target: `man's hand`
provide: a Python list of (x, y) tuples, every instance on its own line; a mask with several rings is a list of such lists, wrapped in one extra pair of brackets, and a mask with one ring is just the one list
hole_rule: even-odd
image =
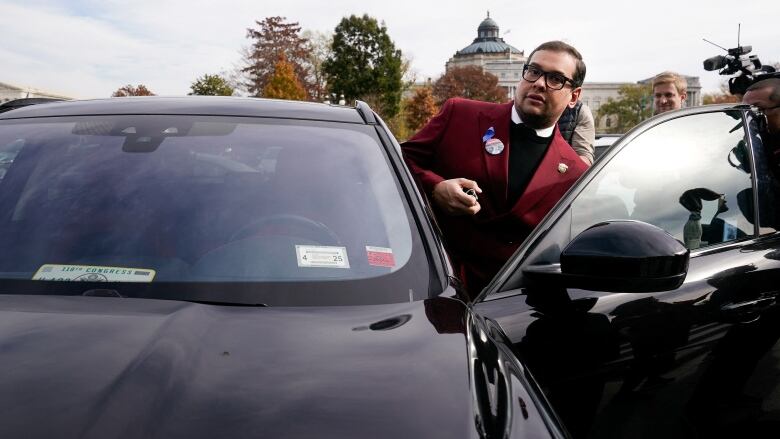
[(477, 194), (481, 194), (482, 191), (475, 181), (463, 178), (456, 178), (442, 181), (434, 186), (432, 196), (434, 202), (440, 208), (450, 215), (475, 215), (481, 208), (476, 198), (465, 193), (463, 189), (473, 189)]

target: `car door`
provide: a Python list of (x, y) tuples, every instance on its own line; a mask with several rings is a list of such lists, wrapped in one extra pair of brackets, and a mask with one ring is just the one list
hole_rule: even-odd
[[(558, 413), (574, 437), (620, 437), (763, 436), (780, 421), (780, 314), (776, 301), (780, 288), (780, 240), (774, 215), (778, 195), (777, 180), (769, 173), (759, 136), (753, 131), (752, 115), (743, 108), (707, 107), (658, 117), (624, 137), (561, 201), (500, 272), (475, 306), (477, 312), (498, 322), (529, 369), (540, 382)], [(529, 281), (531, 273), (560, 265), (560, 253), (588, 227), (611, 220), (636, 220), (659, 227), (690, 249), (687, 276), (682, 284), (668, 291), (630, 292), (648, 290), (618, 271), (627, 258), (614, 260), (614, 279), (625, 279), (626, 290), (595, 291)]]

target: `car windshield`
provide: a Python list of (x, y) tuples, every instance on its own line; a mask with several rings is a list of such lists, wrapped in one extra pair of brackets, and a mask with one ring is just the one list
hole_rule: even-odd
[(368, 303), (409, 300), (414, 291), (428, 292), (427, 260), (408, 209), (374, 128), (355, 124), (252, 118), (125, 115), (11, 120), (0, 123), (0, 276), (5, 286), (2, 292), (83, 294), (86, 288), (115, 289), (120, 296), (156, 297), (221, 302), (305, 305)]

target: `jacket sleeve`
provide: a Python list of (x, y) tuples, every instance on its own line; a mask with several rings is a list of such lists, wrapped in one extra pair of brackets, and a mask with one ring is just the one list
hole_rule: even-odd
[(411, 172), (421, 186), (421, 190), (430, 195), (434, 186), (445, 179), (432, 170), (436, 160), (436, 156), (442, 138), (446, 130), (455, 100), (450, 99), (445, 102), (440, 112), (429, 121), (424, 127), (408, 140), (401, 145), (405, 161)]
[(588, 164), (592, 164), (594, 160), (595, 125), (593, 116), (591, 110), (587, 106), (583, 104), (578, 114), (574, 131), (572, 137), (571, 145), (575, 152), (584, 159)]

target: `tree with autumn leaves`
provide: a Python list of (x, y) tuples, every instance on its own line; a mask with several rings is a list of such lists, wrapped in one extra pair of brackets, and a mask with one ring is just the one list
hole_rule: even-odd
[(263, 97), (270, 98), (292, 100), (305, 100), (307, 96), (306, 90), (300, 82), (296, 74), (294, 66), (288, 61), (282, 52), (274, 66), (274, 70), (267, 80), (262, 92)]
[(423, 126), (439, 111), (434, 98), (431, 86), (424, 86), (415, 90), (414, 94), (409, 100), (405, 102), (404, 109), (404, 121), (408, 130), (415, 132)]
[(467, 65), (465, 66), (457, 66), (449, 68), (433, 85), (433, 94), (437, 105), (441, 106), (446, 100), (454, 97), (458, 97), (489, 102), (502, 102), (507, 100), (506, 91), (498, 85), (498, 78), (494, 75), (488, 72), (484, 71), (481, 67), (473, 65)]
[(132, 84), (128, 84), (121, 87), (114, 92), (111, 96), (114, 97), (142, 96), (155, 96), (155, 94), (151, 91), (143, 84), (139, 84), (138, 86), (133, 86)]
[(246, 56), (246, 67), (242, 69), (248, 76), (247, 90), (255, 96), (265, 97), (264, 92), (275, 73), (279, 62), (284, 58), (284, 70), (289, 65), (297, 81), (304, 89), (303, 99), (315, 93), (314, 86), (310, 81), (309, 54), (309, 41), (301, 35), (301, 28), (297, 22), (287, 22), (285, 17), (268, 17), (261, 21), (256, 21), (257, 28), (247, 28), (247, 37), (253, 42)]

